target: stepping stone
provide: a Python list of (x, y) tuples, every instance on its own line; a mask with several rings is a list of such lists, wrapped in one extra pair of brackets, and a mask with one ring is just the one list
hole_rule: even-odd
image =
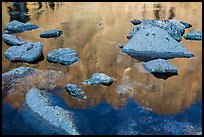
[(70, 65), (74, 63), (79, 61), (78, 54), (76, 51), (70, 48), (58, 48), (60, 49), (56, 49), (52, 51), (49, 54), (48, 52), (47, 59), (50, 62), (56, 63), (59, 63), (63, 65)]
[(20, 46), (13, 46), (7, 49), (5, 53), (4, 54), (7, 59), (11, 61), (18, 61), (31, 62), (35, 61), (41, 57), (42, 53), (42, 48), (43, 46), (41, 42), (36, 42), (38, 43), (26, 43)]
[(40, 34), (40, 37), (43, 38), (49, 38), (58, 37), (64, 32), (60, 30), (47, 30), (49, 31), (45, 31)]
[(21, 39), (16, 36), (9, 34), (4, 34), (3, 33), (2, 38), (4, 41), (6, 43), (11, 46), (20, 46), (26, 43), (27, 43), (27, 42)]
[(202, 32), (198, 31), (193, 31), (195, 32), (190, 32), (185, 35), (184, 36), (185, 39), (188, 40), (202, 40)]

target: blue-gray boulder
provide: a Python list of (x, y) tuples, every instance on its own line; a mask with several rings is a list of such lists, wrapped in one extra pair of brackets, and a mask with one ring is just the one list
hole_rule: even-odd
[(3, 33), (2, 38), (4, 41), (6, 43), (11, 46), (20, 46), (26, 43), (27, 43), (27, 42), (21, 39), (16, 36), (9, 34), (4, 34)]
[(112, 84), (113, 82), (113, 78), (110, 77), (105, 74), (101, 73), (96, 73), (92, 75), (91, 78), (82, 82), (81, 83), (81, 84), (88, 85), (95, 85), (100, 84), (108, 86)]
[(137, 25), (142, 23), (140, 20), (134, 19), (130, 21), (133, 25)]
[(49, 98), (48, 94), (44, 91), (42, 91), (36, 88), (33, 88), (29, 90), (29, 91), (26, 95), (25, 101), (22, 107), (20, 112), (22, 116), (26, 123), (36, 130), (41, 134), (48, 135), (62, 135), (60, 134), (67, 135), (75, 135), (79, 134), (72, 118), (72, 113), (58, 106), (53, 105), (51, 100)]
[(40, 34), (40, 37), (43, 38), (49, 38), (58, 37), (64, 32), (60, 30), (47, 30), (49, 31), (45, 31)]
[(63, 65), (70, 65), (74, 63), (79, 61), (78, 54), (76, 51), (70, 48), (58, 48), (60, 49), (56, 49), (54, 50), (49, 53), (48, 52), (47, 59), (50, 62), (59, 63)]
[(77, 98), (81, 99), (85, 99), (88, 98), (84, 95), (84, 91), (83, 93), (80, 88), (76, 85), (72, 84), (66, 84), (65, 88), (69, 94)]
[(39, 28), (37, 25), (30, 23), (25, 23), (15, 20), (14, 20), (10, 22), (5, 26), (4, 30), (6, 30), (10, 32), (11, 33), (18, 33), (31, 30)]
[(127, 53), (127, 54), (140, 60), (148, 61), (149, 60), (161, 58), (166, 59), (174, 58), (178, 57), (179, 58), (184, 57), (189, 58), (194, 56), (191, 52), (186, 49), (179, 43), (175, 40), (163, 29), (156, 27), (148, 26), (144, 26), (140, 29), (142, 30), (137, 31), (134, 35), (125, 45), (122, 50), (123, 53)]
[(41, 57), (42, 53), (42, 48), (43, 46), (41, 42), (36, 42), (38, 43), (27, 43), (20, 46), (13, 46), (7, 49), (5, 53), (4, 54), (7, 59), (11, 61), (19, 61), (30, 62), (35, 61)]
[(180, 23), (180, 21), (174, 20), (153, 20), (147, 19), (145, 20), (139, 25), (133, 28), (128, 35), (127, 38), (130, 39), (140, 30), (144, 28), (146, 26), (158, 27), (166, 31), (167, 31), (168, 34), (177, 41), (180, 42), (182, 39), (182, 37), (185, 32), (185, 26)]
[(198, 31), (193, 31), (195, 32), (190, 32), (185, 35), (184, 36), (185, 39), (188, 40), (202, 40), (202, 32)]
[(144, 63), (143, 65), (146, 70), (151, 73), (178, 73), (178, 69), (177, 67), (172, 65), (169, 61), (162, 59), (154, 59), (156, 60), (152, 60)]

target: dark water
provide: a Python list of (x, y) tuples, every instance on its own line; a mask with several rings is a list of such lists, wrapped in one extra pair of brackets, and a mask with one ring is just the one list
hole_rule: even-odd
[[(80, 133), (83, 134), (196, 134), (200, 134), (202, 130), (202, 41), (189, 41), (182, 39), (181, 44), (196, 56), (190, 59), (180, 58), (170, 59), (170, 62), (179, 68), (179, 72), (177, 76), (171, 76), (165, 80), (158, 78), (151, 74), (145, 72), (141, 66), (142, 62), (121, 53), (119, 48), (115, 46), (115, 42), (123, 44), (127, 42), (126, 36), (133, 26), (129, 21), (135, 18), (140, 20), (147, 19), (176, 19), (191, 23), (193, 28), (187, 29), (185, 33), (196, 30), (201, 32), (202, 28), (202, 16), (201, 3), (184, 3), (180, 2), (176, 3), (146, 3), (75, 3), (37, 2), (18, 4), (2, 2), (2, 33), (5, 25), (10, 21), (16, 19), (23, 22), (31, 22), (41, 27), (38, 29), (22, 33), (14, 34), (26, 40), (33, 42), (41, 41), (44, 45), (43, 50), (44, 58), (51, 51), (57, 48), (72, 48), (79, 53), (80, 62), (76, 63), (69, 67), (56, 64), (50, 63), (45, 59), (35, 64), (22, 63), (22, 62), (13, 63), (6, 59), (3, 54), (9, 47), (2, 40), (2, 73), (21, 66), (34, 68), (42, 70), (49, 70), (60, 71), (64, 73), (64, 77), (56, 77), (55, 81), (51, 81), (59, 88), (58, 92), (49, 85), (47, 75), (38, 75), (25, 81), (19, 80), (17, 85), (11, 89), (14, 91), (3, 97), (3, 134), (38, 134), (35, 130), (25, 124), (18, 112), (22, 105), (28, 88), (35, 87), (42, 89), (43, 85), (48, 85), (48, 89), (55, 95), (53, 99), (54, 103), (61, 106), (66, 109), (71, 110), (76, 114), (75, 120)], [(88, 101), (83, 102), (72, 97), (62, 89), (66, 83), (72, 83), (76, 84), (88, 78), (95, 72), (102, 72), (116, 79), (116, 80), (110, 87), (100, 85), (94, 86), (80, 86), (87, 96)], [(50, 39), (42, 39), (38, 37), (41, 32), (50, 29), (59, 29), (64, 32), (61, 37)], [(188, 127), (188, 132), (183, 133), (186, 127)], [(35, 80), (35, 85), (30, 82)]]

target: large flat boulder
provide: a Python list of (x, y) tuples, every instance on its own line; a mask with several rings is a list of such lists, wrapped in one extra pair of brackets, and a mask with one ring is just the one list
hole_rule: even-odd
[(145, 26), (149, 26), (156, 27), (160, 28), (164, 30), (174, 39), (179, 42), (182, 40), (182, 37), (185, 31), (185, 25), (184, 25), (177, 20), (157, 20), (145, 19), (147, 20), (143, 20), (143, 22), (139, 25), (132, 29), (130, 33), (128, 34), (127, 38), (130, 39), (140, 30)]
[(42, 54), (42, 50), (43, 46), (41, 42), (36, 42), (38, 43), (27, 43), (20, 46), (13, 46), (7, 49), (5, 53), (4, 54), (7, 59), (11, 61), (19, 61), (30, 62), (35, 61), (40, 58)]
[(177, 57), (179, 58), (184, 57), (189, 58), (194, 56), (191, 52), (186, 49), (179, 43), (170, 36), (165, 30), (158, 27), (148, 26), (142, 26), (142, 28), (135, 33), (133, 37), (126, 43), (122, 50), (123, 53), (126, 53), (131, 56), (137, 58), (141, 60), (149, 60), (161, 58), (164, 59), (176, 58)]
[(51, 135), (75, 135), (79, 134), (72, 118), (72, 113), (58, 106), (52, 105), (52, 103), (45, 91), (42, 91), (36, 88), (33, 88), (29, 90), (29, 91), (26, 95), (25, 102), (22, 107), (21, 110), (22, 117), (24, 118), (25, 122), (33, 128), (37, 130), (40, 134)]
[(63, 65), (70, 65), (74, 63), (79, 61), (78, 54), (76, 51), (70, 48), (58, 48), (60, 49), (56, 49), (54, 50), (49, 53), (48, 52), (47, 59), (50, 62), (59, 63)]
[(6, 30), (10, 32), (11, 33), (18, 33), (31, 30), (39, 28), (37, 25), (30, 23), (25, 23), (15, 20), (14, 20), (10, 22), (5, 26), (4, 30)]
[(14, 35), (8, 34), (4, 34), (3, 33), (2, 38), (6, 44), (7, 43), (9, 46), (20, 46), (26, 43), (27, 43), (27, 42), (21, 39)]
[(177, 67), (172, 65), (169, 61), (162, 59), (154, 59), (156, 60), (152, 60), (144, 63), (143, 65), (146, 70), (151, 73), (178, 73), (178, 69)]
[(43, 38), (49, 38), (58, 37), (64, 32), (60, 30), (47, 30), (49, 31), (45, 31), (40, 34), (40, 37)]

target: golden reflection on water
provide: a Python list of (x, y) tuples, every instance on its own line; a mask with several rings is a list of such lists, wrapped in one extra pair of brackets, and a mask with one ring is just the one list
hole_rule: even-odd
[[(68, 105), (74, 108), (85, 108), (89, 106), (97, 104), (105, 100), (115, 108), (125, 105), (128, 98), (132, 97), (134, 101), (145, 107), (150, 109), (154, 112), (161, 114), (168, 114), (180, 112), (188, 108), (194, 103), (201, 99), (202, 89), (202, 41), (188, 41), (184, 39), (180, 43), (196, 56), (190, 59), (182, 58), (171, 59), (170, 62), (179, 68), (178, 76), (173, 76), (165, 80), (156, 78), (151, 74), (145, 72), (140, 66), (142, 62), (133, 59), (127, 55), (120, 53), (120, 49), (114, 45), (115, 42), (123, 44), (127, 42), (126, 36), (133, 26), (129, 21), (134, 18), (142, 20), (147, 19), (176, 19), (191, 23), (193, 27), (186, 30), (186, 33), (192, 31), (202, 31), (202, 3), (185, 3), (181, 2), (173, 3), (144, 2), (134, 3), (112, 3), (114, 2), (106, 3), (52, 3), (42, 2), (42, 5), (36, 2), (27, 2), (27, 5), (30, 22), (41, 27), (35, 30), (16, 34), (26, 40), (33, 42), (41, 41), (44, 45), (43, 52), (45, 58), (50, 51), (59, 48), (72, 48), (79, 53), (80, 62), (76, 63), (69, 67), (56, 64), (50, 63), (45, 59), (37, 64), (19, 63), (12, 63), (5, 58), (3, 54), (9, 47), (2, 40), (2, 69), (3, 73), (21, 66), (37, 68), (37, 69), (61, 71), (66, 74), (60, 79), (61, 83), (56, 78), (57, 87), (63, 87), (65, 83), (78, 83), (90, 77), (93, 73), (100, 72), (104, 73), (116, 79), (112, 85), (108, 87), (100, 85), (94, 86), (80, 86), (87, 96), (89, 100), (81, 102), (67, 94), (65, 90), (61, 91), (60, 94)], [(18, 92), (19, 88), (23, 86), (31, 88), (32, 84), (22, 83), (24, 84), (15, 87), (15, 97), (15, 101), (11, 101), (14, 96), (10, 92), (2, 101), (9, 102), (16, 107), (20, 107), (23, 101), (28, 88), (20, 94)], [(57, 38), (49, 39), (42, 39), (38, 37), (42, 31), (50, 29), (62, 29), (64, 34)], [(4, 27), (10, 20), (7, 8), (13, 4), (4, 2), (2, 6), (2, 32)], [(50, 80), (46, 78), (40, 78), (34, 75), (36, 83), (46, 82)], [(41, 14), (35, 12), (40, 9), (46, 10)], [(41, 84), (35, 84), (38, 88), (42, 88)], [(128, 92), (124, 95), (120, 95), (121, 92)]]

